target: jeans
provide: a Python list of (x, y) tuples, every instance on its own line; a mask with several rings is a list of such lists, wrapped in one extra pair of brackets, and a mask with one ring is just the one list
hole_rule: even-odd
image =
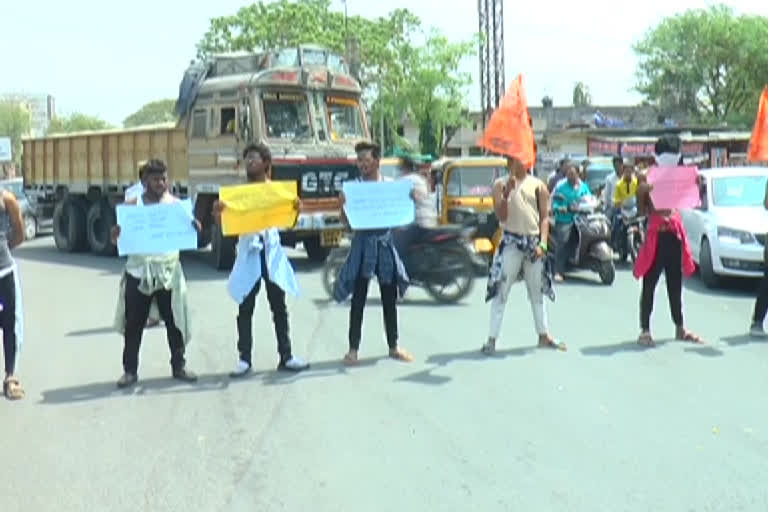
[(509, 291), (522, 270), (533, 315), (537, 334), (542, 335), (548, 334), (547, 319), (542, 290), (543, 260), (537, 259), (533, 263), (527, 255), (515, 247), (506, 246), (502, 255), (502, 268), (504, 280), (500, 290), (494, 297), (491, 303), (489, 338), (497, 339), (500, 333)]
[(569, 259), (575, 249), (576, 240), (572, 232), (574, 227), (574, 223), (556, 223), (554, 228), (555, 250), (555, 271), (559, 274), (565, 273)]

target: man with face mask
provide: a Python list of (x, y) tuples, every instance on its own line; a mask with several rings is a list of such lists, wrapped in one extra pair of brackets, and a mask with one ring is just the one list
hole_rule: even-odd
[[(697, 343), (703, 343), (702, 339), (684, 327), (682, 304), (682, 285), (683, 275), (690, 276), (695, 270), (695, 265), (679, 211), (656, 209), (651, 198), (653, 186), (644, 181), (637, 188), (638, 210), (640, 214), (648, 216), (647, 238), (639, 253), (633, 273), (636, 278), (642, 278), (642, 287), (640, 309), (640, 321), (641, 333), (638, 339), (638, 343), (645, 346), (655, 346), (650, 329), (650, 319), (653, 307), (655, 289), (662, 272), (664, 271), (671, 315), (676, 328), (676, 340)], [(666, 135), (659, 138), (655, 145), (656, 165), (666, 172), (674, 172), (674, 168), (682, 163), (680, 138), (675, 135)]]
[[(243, 235), (239, 237), (236, 260), (229, 278), (228, 287), (231, 296), (239, 305), (237, 320), (238, 341), (237, 346), (239, 357), (235, 370), (229, 375), (233, 378), (243, 377), (252, 371), (252, 326), (255, 303), (262, 281), (265, 283), (267, 298), (272, 314), (279, 358), (277, 371), (299, 372), (309, 368), (309, 364), (293, 354), (289, 334), (289, 324), (285, 296), (286, 292), (298, 296), (298, 286), (293, 269), (281, 245), (279, 229), (273, 227), (258, 233)], [(246, 165), (247, 179), (249, 183), (264, 183), (271, 179), (271, 153), (264, 143), (247, 145), (242, 154)], [(217, 200), (214, 204), (214, 216), (219, 223), (226, 204)]]
[[(175, 379), (188, 382), (196, 382), (197, 376), (186, 368), (185, 348), (191, 337), (191, 326), (186, 293), (186, 284), (179, 257), (179, 250), (163, 254), (129, 255), (121, 282), (114, 327), (124, 336), (123, 365), (124, 373), (117, 383), (118, 388), (130, 387), (137, 382), (140, 344), (152, 302), (156, 299), (160, 315), (165, 324), (171, 357), (172, 374)], [(124, 203), (138, 207), (154, 204), (173, 203), (179, 200), (168, 192), (168, 174), (166, 165), (161, 161), (153, 159), (144, 164), (142, 171), (145, 190), (139, 196)], [(112, 240), (116, 245), (120, 234), (120, 226), (116, 225), (112, 230)], [(202, 228), (199, 222), (193, 219), (192, 223), (198, 231)]]
[[(360, 346), (363, 316), (370, 280), (375, 276), (378, 280), (381, 296), (386, 334), (390, 358), (404, 362), (409, 362), (413, 360), (412, 356), (398, 345), (397, 298), (403, 296), (408, 286), (408, 277), (403, 264), (394, 245), (390, 229), (356, 231), (353, 236), (350, 252), (338, 275), (334, 291), (334, 299), (340, 303), (352, 294), (349, 331), (349, 349), (344, 358), (344, 364), (353, 365), (358, 364), (358, 351)], [(379, 170), (380, 149), (377, 144), (370, 142), (360, 142), (355, 146), (358, 166), (361, 176), (360, 181), (371, 182), (385, 181)], [(344, 197), (342, 192), (342, 221), (348, 226), (346, 215), (343, 209)]]

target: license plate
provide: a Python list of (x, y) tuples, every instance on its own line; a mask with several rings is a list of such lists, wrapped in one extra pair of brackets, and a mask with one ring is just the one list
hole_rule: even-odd
[(343, 230), (325, 230), (321, 232), (321, 247), (334, 247), (338, 246), (341, 242), (343, 234)]

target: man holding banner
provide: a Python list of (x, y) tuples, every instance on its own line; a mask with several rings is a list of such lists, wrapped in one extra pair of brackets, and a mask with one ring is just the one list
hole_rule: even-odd
[[(298, 285), (293, 269), (281, 245), (279, 229), (271, 226), (256, 233), (244, 233), (239, 236), (236, 259), (227, 285), (231, 297), (239, 304), (237, 322), (239, 359), (234, 371), (229, 374), (233, 378), (244, 377), (252, 371), (252, 325), (256, 299), (263, 280), (266, 289), (267, 297), (272, 314), (279, 358), (277, 369), (281, 371), (299, 372), (309, 368), (309, 364), (293, 354), (289, 334), (289, 323), (285, 296), (286, 292), (298, 296)], [(265, 145), (252, 143), (243, 150), (248, 183), (268, 183), (271, 176), (271, 153)], [(226, 199), (214, 203), (214, 216), (220, 224), (227, 207)]]
[[(349, 350), (344, 357), (344, 364), (353, 365), (358, 364), (358, 353), (361, 340), (363, 313), (367, 298), (369, 284), (372, 277), (377, 277), (380, 289), (386, 334), (390, 358), (409, 363), (413, 358), (408, 352), (398, 346), (397, 297), (402, 297), (408, 287), (408, 277), (403, 264), (393, 243), (391, 230), (387, 228), (354, 231), (350, 252), (338, 275), (334, 291), (334, 299), (340, 303), (352, 294), (349, 330)], [(384, 181), (379, 170), (380, 149), (377, 144), (370, 142), (360, 142), (355, 147), (362, 183), (372, 183)], [(351, 226), (344, 205), (346, 198), (342, 192), (342, 220), (346, 225)]]
[[(169, 252), (150, 254), (129, 254), (121, 281), (115, 320), (115, 329), (124, 336), (123, 365), (124, 373), (117, 383), (118, 388), (125, 388), (134, 385), (137, 381), (139, 354), (142, 336), (153, 300), (157, 301), (159, 312), (165, 324), (170, 352), (173, 378), (187, 382), (197, 381), (197, 376), (186, 368), (185, 348), (191, 337), (191, 321), (188, 309), (185, 279), (179, 257), (179, 250)], [(168, 176), (166, 164), (158, 160), (148, 160), (142, 169), (145, 186), (144, 193), (125, 203), (132, 208), (177, 203), (178, 199), (168, 192)], [(122, 228), (119, 223), (112, 229), (112, 242), (118, 244)], [(200, 230), (200, 223), (192, 217), (191, 221), (196, 231)]]
[(642, 278), (642, 286), (640, 306), (640, 321), (641, 333), (637, 342), (644, 346), (655, 346), (650, 329), (650, 319), (653, 307), (655, 289), (663, 271), (665, 276), (671, 316), (676, 328), (676, 340), (702, 344), (702, 339), (684, 327), (682, 304), (682, 275), (689, 276), (695, 272), (695, 264), (691, 254), (687, 236), (678, 209), (694, 207), (699, 199), (696, 169), (679, 166), (682, 161), (681, 152), (681, 139), (676, 135), (664, 135), (657, 140), (655, 147), (656, 166), (649, 171), (647, 181), (638, 186), (637, 197), (639, 214), (649, 217), (646, 242), (640, 249), (633, 273), (636, 278)]

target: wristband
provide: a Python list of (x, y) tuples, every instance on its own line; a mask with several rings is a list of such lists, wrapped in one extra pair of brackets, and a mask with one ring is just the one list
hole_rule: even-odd
[(548, 247), (546, 243), (544, 242), (540, 242), (538, 245), (542, 250), (546, 252), (548, 249)]

